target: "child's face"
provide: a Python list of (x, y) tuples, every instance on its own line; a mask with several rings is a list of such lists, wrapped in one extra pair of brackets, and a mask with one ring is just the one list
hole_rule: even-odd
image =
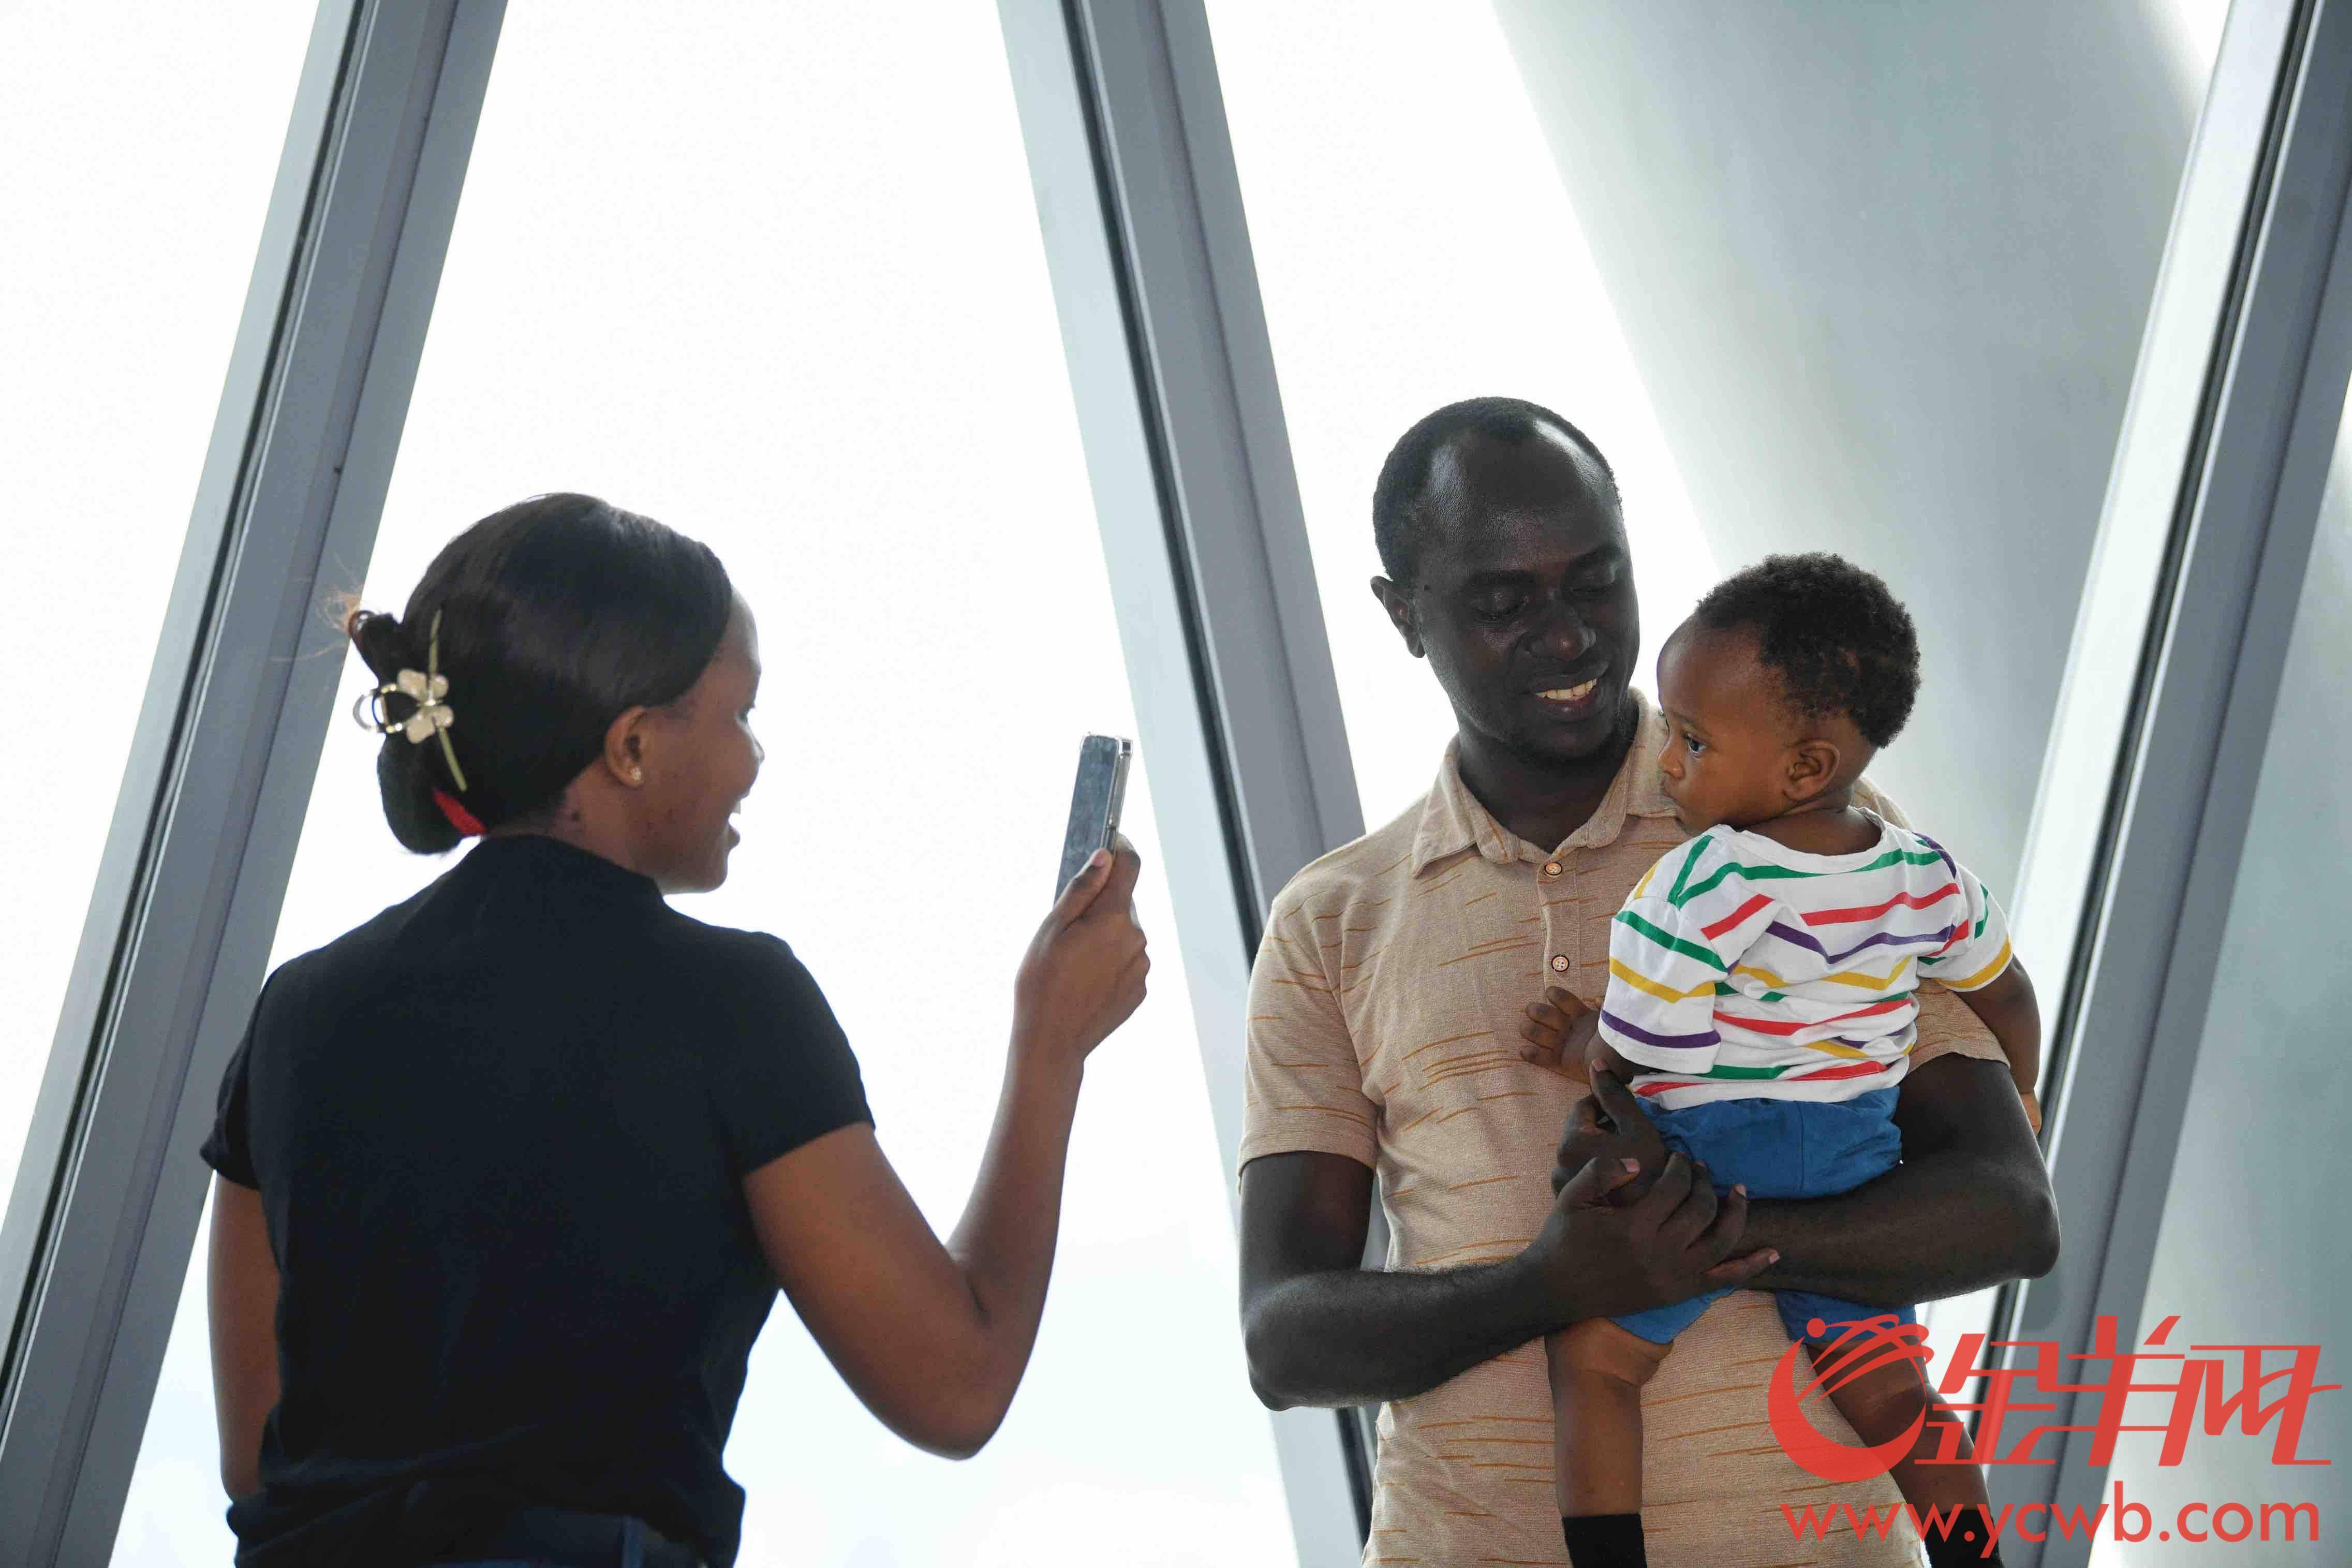
[(1784, 814), (1793, 803), (1788, 789), (1794, 737), (1777, 677), (1757, 662), (1754, 635), (1741, 630), (1711, 631), (1687, 622), (1670, 637), (1659, 658), (1659, 691), (1670, 734), (1660, 762), (1663, 786), (1685, 830), (1696, 833), (1720, 823), (1741, 828)]

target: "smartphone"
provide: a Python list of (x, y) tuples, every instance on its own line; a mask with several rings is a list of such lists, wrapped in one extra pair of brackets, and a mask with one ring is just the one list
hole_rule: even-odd
[(1126, 738), (1089, 734), (1082, 743), (1055, 895), (1057, 899), (1097, 850), (1109, 847), (1118, 826), (1133, 744)]

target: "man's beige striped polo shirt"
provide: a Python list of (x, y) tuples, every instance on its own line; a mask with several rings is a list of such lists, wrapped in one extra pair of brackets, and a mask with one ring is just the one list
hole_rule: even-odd
[[(1390, 1268), (1428, 1268), (1509, 1258), (1535, 1237), (1549, 1208), (1551, 1161), (1580, 1085), (1518, 1059), (1521, 1011), (1552, 982), (1596, 1002), (1605, 988), (1610, 920), (1649, 865), (1684, 837), (1657, 783), (1665, 722), (1645, 700), (1638, 742), (1598, 812), (1549, 854), (1505, 830), (1464, 787), (1451, 748), (1431, 794), (1401, 818), (1306, 868), (1276, 900), (1252, 979), (1242, 1161), (1297, 1150), (1341, 1153), (1375, 1169), (1391, 1232)], [(1893, 1485), (1827, 1486), (1792, 1464), (1766, 1426), (1765, 1375), (1789, 1345), (1768, 1295), (1743, 1290), (1715, 1304), (1680, 1341), (1646, 1394), (1645, 1526), (1654, 1568), (1913, 1563), (1918, 1548), (1900, 1542), (1794, 1542), (1780, 1504), (1900, 1502)], [(1370, 1563), (1565, 1564), (1552, 1492), (1550, 1407), (1541, 1344), (1531, 1342), (1381, 1412)], [(1955, 997), (1923, 994), (1914, 1066), (1950, 1050), (1998, 1061), (1999, 1047)], [(1820, 1430), (1853, 1442), (1852, 1433), (1817, 1396), (1807, 1406)], [(1864, 803), (1896, 823), (1902, 817), (1865, 784)]]

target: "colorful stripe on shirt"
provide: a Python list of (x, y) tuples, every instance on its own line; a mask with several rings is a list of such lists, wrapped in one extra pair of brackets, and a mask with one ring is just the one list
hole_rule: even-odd
[(1759, 835), (1716, 828), (1664, 855), (1641, 880), (1612, 925), (1609, 989), (1599, 1018), (1602, 1037), (1646, 1072), (1635, 1086), (1678, 1102), (1738, 1094), (1839, 1099), (1899, 1079), (1915, 1034), (1916, 980), (1930, 970), (1955, 988), (1972, 989), (1995, 978), (2010, 962), (2004, 921), (1979, 881), (1929, 839), (1888, 826), (1879, 847), (1849, 865), (1790, 851)]

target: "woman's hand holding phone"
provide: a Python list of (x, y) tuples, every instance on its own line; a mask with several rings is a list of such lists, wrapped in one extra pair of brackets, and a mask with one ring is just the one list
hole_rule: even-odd
[(1133, 1014), (1144, 999), (1149, 965), (1146, 939), (1132, 909), (1132, 893), (1140, 871), (1140, 857), (1124, 836), (1115, 836), (1111, 849), (1099, 852), (1063, 892), (1035, 934), (1015, 978), (1014, 1050), (1036, 1051), (1074, 1068)]
[(955, 1230), (943, 1246), (897, 1178), (867, 1124), (845, 1128), (780, 1157), (745, 1181), (765, 1252), (797, 1310), (867, 1407), (908, 1440), (936, 1453), (965, 1458), (986, 1443), (1007, 1410), (1032, 1352), (1053, 1263), (1070, 1136), (1087, 1054), (1132, 1014), (1143, 999), (1149, 958), (1130, 902), (1141, 860), (1125, 838), (1117, 838), (1065, 889), (1032, 942), (1016, 977), (1013, 1032), (1006, 1079), (973, 1193)]

